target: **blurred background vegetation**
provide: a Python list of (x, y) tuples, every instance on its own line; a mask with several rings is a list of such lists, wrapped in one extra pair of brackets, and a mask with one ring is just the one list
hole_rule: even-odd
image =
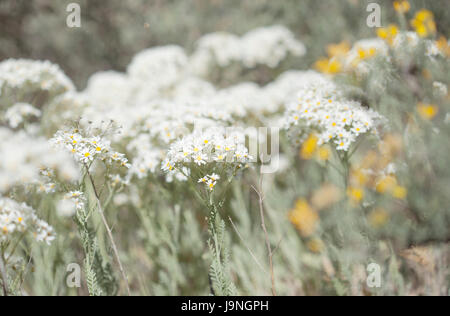
[[(320, 1), (312, 0), (187, 0), (183, 1), (167, 0), (135, 0), (131, 1), (113, 0), (58, 0), (8, 0), (0, 2), (0, 60), (12, 57), (16, 58), (47, 59), (59, 65), (80, 89), (84, 88), (89, 77), (94, 72), (113, 69), (123, 71), (136, 53), (148, 47), (172, 44), (177, 44), (189, 50), (193, 48), (196, 41), (204, 34), (217, 31), (224, 31), (241, 35), (248, 31), (257, 27), (278, 24), (288, 27), (308, 48), (307, 56), (285, 65), (285, 69), (307, 69), (320, 56), (324, 55), (326, 45), (346, 40), (353, 42), (358, 39), (374, 36), (375, 30), (366, 26), (367, 4), (375, 1), (361, 0)], [(450, 27), (450, 10), (441, 10), (449, 5), (447, 0), (413, 0), (411, 4), (411, 12), (425, 7), (434, 13), (438, 31), (448, 38)], [(71, 28), (66, 27), (66, 6), (73, 2), (81, 4), (82, 28)], [(395, 13), (392, 9), (392, 0), (377, 1), (382, 7), (382, 26), (394, 20)]]

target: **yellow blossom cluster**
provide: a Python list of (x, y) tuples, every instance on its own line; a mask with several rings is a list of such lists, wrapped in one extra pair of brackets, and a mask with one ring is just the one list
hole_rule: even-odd
[(391, 134), (387, 134), (379, 145), (378, 151), (371, 150), (365, 155), (360, 164), (351, 169), (349, 180), (350, 187), (347, 191), (349, 199), (354, 203), (358, 204), (363, 201), (366, 189), (370, 189), (380, 194), (388, 194), (396, 199), (405, 199), (407, 195), (407, 190), (404, 186), (400, 185), (392, 166), (395, 158), (401, 153), (403, 146), (402, 140), (399, 135)]
[(309, 201), (303, 198), (298, 200), (297, 201), (294, 208), (289, 212), (288, 217), (290, 221), (297, 229), (302, 237), (309, 238), (306, 245), (311, 252), (318, 253), (322, 252), (324, 245), (321, 239), (316, 236), (320, 221), (319, 211), (326, 209), (340, 201), (342, 197), (341, 190), (333, 184), (328, 183), (324, 183), (321, 187), (314, 191)]
[(396, 12), (403, 14), (409, 11), (410, 9), (410, 4), (408, 1), (404, 0), (399, 0), (401, 1), (394, 1), (393, 6)]
[(388, 27), (384, 27), (377, 29), (377, 36), (382, 39), (386, 41), (388, 44), (392, 46), (394, 42), (394, 40), (397, 35), (399, 31), (398, 26), (394, 24), (390, 24)]
[(436, 105), (432, 104), (419, 103), (417, 106), (417, 111), (421, 118), (425, 120), (432, 120), (438, 113), (439, 109)]
[(300, 149), (300, 157), (305, 160), (309, 160), (315, 157), (317, 159), (320, 161), (328, 161), (331, 155), (331, 151), (329, 146), (325, 145), (319, 146), (318, 143), (319, 139), (315, 134), (311, 134), (303, 143)]
[(315, 66), (317, 70), (323, 73), (330, 74), (336, 74), (342, 71), (342, 60), (350, 50), (350, 44), (346, 41), (336, 44), (331, 44), (327, 46), (327, 51), (328, 57), (323, 57), (316, 61)]
[(424, 9), (422, 9), (416, 13), (414, 19), (411, 20), (411, 25), (415, 30), (417, 34), (421, 37), (427, 37), (436, 33), (436, 25), (434, 19), (433, 13), (431, 11)]

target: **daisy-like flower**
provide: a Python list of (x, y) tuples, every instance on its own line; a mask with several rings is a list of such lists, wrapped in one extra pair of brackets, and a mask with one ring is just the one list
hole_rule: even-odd
[(173, 173), (182, 172), (182, 174), (192, 174), (192, 169), (203, 174), (217, 171), (217, 165), (221, 163), (220, 174), (215, 173), (211, 173), (211, 176), (202, 177), (197, 181), (210, 184), (213, 189), (216, 182), (225, 173), (231, 174), (244, 165), (251, 161), (252, 157), (249, 154), (245, 144), (245, 134), (239, 130), (230, 130), (221, 127), (219, 128), (215, 127), (196, 131), (173, 143), (167, 153), (166, 158), (162, 164), (162, 170), (169, 173)]
[[(295, 138), (305, 140), (307, 136), (313, 134), (318, 138), (317, 143), (320, 146), (326, 143), (334, 145), (337, 150), (344, 151), (348, 151), (350, 147), (360, 135), (369, 134), (373, 134), (377, 135), (377, 128), (384, 120), (382, 116), (370, 109), (363, 108), (358, 102), (346, 100), (339, 95), (333, 96), (333, 90), (327, 90), (313, 89), (306, 87), (299, 92), (298, 101), (289, 105), (285, 115), (286, 127)], [(310, 91), (314, 91), (313, 95)]]
[(14, 240), (12, 239), (17, 238), (22, 234), (28, 233), (35, 238), (35, 240), (49, 244), (55, 239), (55, 233), (52, 227), (44, 221), (39, 219), (35, 213), (34, 209), (33, 209), (24, 203), (21, 204), (11, 199), (0, 196), (0, 240), (1, 242)]
[(111, 147), (110, 141), (99, 135), (95, 134), (87, 129), (75, 128), (73, 129), (59, 130), (50, 141), (55, 147), (60, 148), (72, 154), (76, 161), (82, 164), (89, 164), (95, 160), (99, 160), (109, 164), (115, 163), (126, 168), (130, 168), (131, 166), (124, 154), (113, 151)]
[(93, 152), (92, 148), (87, 147), (84, 147), (82, 148), (81, 148), (78, 155), (79, 159), (81, 162), (86, 164), (94, 160), (94, 150)]
[(202, 183), (205, 184), (205, 185), (209, 191), (213, 191), (216, 185), (218, 180), (220, 180), (220, 176), (218, 174), (212, 173), (214, 174), (204, 176), (198, 180), (198, 183)]

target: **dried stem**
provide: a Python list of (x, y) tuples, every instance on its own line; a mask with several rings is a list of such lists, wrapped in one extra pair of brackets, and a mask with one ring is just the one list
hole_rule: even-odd
[(264, 211), (263, 200), (264, 202), (264, 197), (262, 192), (263, 176), (262, 172), (260, 170), (260, 178), (259, 185), (258, 189), (253, 186), (252, 187), (253, 189), (257, 194), (259, 198), (259, 207), (261, 219), (261, 225), (263, 229), (265, 236), (265, 240), (268, 252), (270, 271), (272, 288), (272, 292), (273, 296), (277, 296), (277, 294), (275, 288), (275, 279), (273, 265), (273, 255), (272, 246), (271, 248), (268, 232), (265, 223)]
[(230, 216), (229, 218), (229, 222), (230, 221), (236, 233), (244, 245), (247, 249), (250, 254), (257, 265), (263, 272), (267, 273), (267, 272), (256, 257), (254, 253), (252, 251), (246, 244), (240, 233), (232, 220)]
[(3, 288), (4, 296), (8, 296), (7, 283), (7, 276), (4, 262), (3, 257), (3, 253), (0, 253), (0, 272), (2, 279), (2, 284)]
[(131, 292), (130, 290), (128, 278), (126, 274), (120, 259), (117, 247), (114, 240), (111, 229), (108, 224), (105, 216), (103, 210), (97, 190), (92, 176), (88, 169), (87, 173), (92, 184), (97, 203), (97, 207), (103, 223), (105, 227), (112, 247), (116, 261), (117, 261), (119, 268), (120, 271), (125, 282), (128, 295), (131, 296)]

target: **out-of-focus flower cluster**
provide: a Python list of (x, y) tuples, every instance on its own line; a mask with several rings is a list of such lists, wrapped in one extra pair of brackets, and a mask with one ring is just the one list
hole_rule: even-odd
[(82, 164), (87, 165), (91, 164), (94, 160), (98, 160), (108, 164), (118, 163), (120, 166), (129, 167), (128, 159), (126, 159), (124, 154), (114, 151), (111, 148), (110, 142), (100, 134), (96, 135), (93, 131), (77, 128), (66, 130), (59, 130), (50, 141), (55, 147), (63, 149), (72, 154), (76, 161)]
[(350, 147), (356, 140), (361, 135), (369, 133), (377, 135), (377, 129), (383, 120), (381, 116), (373, 110), (364, 108), (360, 103), (347, 100), (339, 95), (332, 83), (328, 82), (305, 86), (298, 94), (297, 102), (292, 103), (288, 108), (285, 116), (287, 128), (291, 129), (297, 142), (312, 134), (317, 135), (317, 144), (322, 145), (328, 143), (332, 144), (337, 150), (348, 151)]
[(40, 169), (49, 168), (55, 172), (57, 177), (64, 181), (73, 181), (77, 179), (79, 171), (75, 164), (71, 162), (70, 157), (64, 153), (52, 149), (47, 140), (42, 137), (37, 137), (31, 136), (24, 131), (14, 132), (5, 128), (0, 128), (0, 152), (2, 155), (0, 167), (0, 192), (5, 192), (17, 185), (21, 185), (34, 183), (40, 179), (41, 174)]
[(3, 242), (17, 238), (21, 235), (25, 234), (29, 234), (37, 241), (49, 244), (55, 239), (55, 234), (53, 228), (44, 221), (39, 219), (35, 213), (34, 209), (24, 203), (20, 203), (8, 198), (0, 196), (0, 242)]
[(74, 90), (73, 82), (62, 72), (58, 66), (47, 61), (37, 61), (21, 59), (9, 59), (0, 63), (0, 97), (3, 100), (10, 98), (14, 99), (26, 95), (30, 96), (39, 91), (44, 91), (51, 95), (55, 95), (70, 90)]
[(294, 56), (301, 56), (305, 54), (306, 50), (303, 44), (297, 40), (291, 31), (284, 27), (277, 25), (278, 26), (264, 27), (253, 30), (240, 37), (227, 33), (217, 33), (209, 34), (201, 38), (198, 42), (197, 49), (193, 54), (191, 62), (198, 73), (202, 75), (208, 72), (215, 65), (222, 67), (226, 67), (233, 63), (240, 63), (247, 68), (252, 68), (258, 65), (266, 65), (271, 68), (275, 67), (290, 54)]

